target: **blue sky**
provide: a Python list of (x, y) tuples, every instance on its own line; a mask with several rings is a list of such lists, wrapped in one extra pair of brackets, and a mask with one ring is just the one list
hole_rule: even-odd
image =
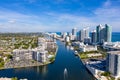
[(114, 32), (120, 32), (120, 0), (0, 0), (0, 32), (36, 32), (47, 31), (52, 32), (59, 31), (63, 32), (67, 31), (71, 31), (71, 29), (75, 27), (79, 30), (85, 27), (90, 27), (90, 31), (91, 30), (95, 29), (98, 24), (108, 24), (113, 27), (112, 28)]

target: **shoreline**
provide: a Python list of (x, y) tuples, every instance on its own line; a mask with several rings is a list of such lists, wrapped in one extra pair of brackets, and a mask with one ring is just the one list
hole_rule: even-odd
[(98, 80), (94, 74), (87, 68), (86, 64), (86, 60), (89, 60), (87, 59), (81, 59), (80, 55), (78, 53), (77, 55), (80, 59), (82, 63), (85, 67), (88, 72), (92, 74), (92, 76), (96, 79), (94, 80)]
[(37, 62), (40, 64), (32, 65), (21, 66), (17, 66), (8, 68), (3, 68), (5, 67), (1, 68), (0, 69), (0, 70), (11, 69), (16, 69), (23, 68), (32, 67), (43, 66), (53, 63), (55, 60), (58, 49), (58, 47), (57, 45), (56, 51), (54, 57), (54, 59), (53, 60), (49, 62), (41, 63)]

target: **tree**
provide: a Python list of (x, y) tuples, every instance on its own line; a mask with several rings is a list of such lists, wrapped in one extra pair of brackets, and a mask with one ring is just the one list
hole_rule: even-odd
[(1, 57), (0, 59), (0, 63), (4, 61)]
[(8, 59), (12, 59), (14, 57), (12, 55), (8, 54), (7, 57)]
[(18, 80), (17, 77), (13, 77), (11, 80)]
[(110, 72), (105, 72), (100, 75), (106, 76), (110, 76)]
[(1, 57), (0, 59), (0, 68), (3, 67), (4, 67), (4, 61)]

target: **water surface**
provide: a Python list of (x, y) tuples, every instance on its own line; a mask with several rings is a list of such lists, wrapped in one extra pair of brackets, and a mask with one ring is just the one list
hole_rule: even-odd
[(0, 77), (11, 77), (26, 78), (29, 80), (64, 80), (64, 72), (65, 68), (67, 69), (67, 78), (65, 78), (67, 80), (94, 80), (94, 77), (86, 70), (85, 66), (84, 66), (79, 58), (74, 56), (73, 51), (68, 48), (70, 47), (66, 47), (63, 42), (57, 41), (58, 47), (59, 47), (58, 50), (56, 57), (55, 62), (46, 66), (34, 67), (22, 68), (16, 69), (12, 69), (0, 70)]

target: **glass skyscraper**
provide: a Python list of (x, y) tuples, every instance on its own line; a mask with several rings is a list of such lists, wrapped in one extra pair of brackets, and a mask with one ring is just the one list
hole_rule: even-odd
[(112, 31), (111, 27), (106, 24), (105, 23), (105, 27), (101, 26), (103, 25), (98, 25), (96, 28), (97, 39), (97, 43), (111, 42), (111, 37)]
[(75, 28), (72, 29), (72, 34), (73, 40), (77, 40), (77, 29)]
[(111, 41), (112, 35), (111, 37), (112, 33), (112, 30), (110, 26), (106, 24), (105, 23), (106, 35), (106, 42), (111, 42)]
[(103, 25), (98, 25), (96, 28), (97, 40), (98, 44), (100, 41), (100, 33), (102, 26)]
[(96, 43), (97, 39), (96, 29), (95, 31), (94, 29), (91, 33), (91, 41), (94, 45)]
[(72, 35), (76, 36), (77, 34), (77, 29), (75, 28), (73, 29), (72, 30)]

